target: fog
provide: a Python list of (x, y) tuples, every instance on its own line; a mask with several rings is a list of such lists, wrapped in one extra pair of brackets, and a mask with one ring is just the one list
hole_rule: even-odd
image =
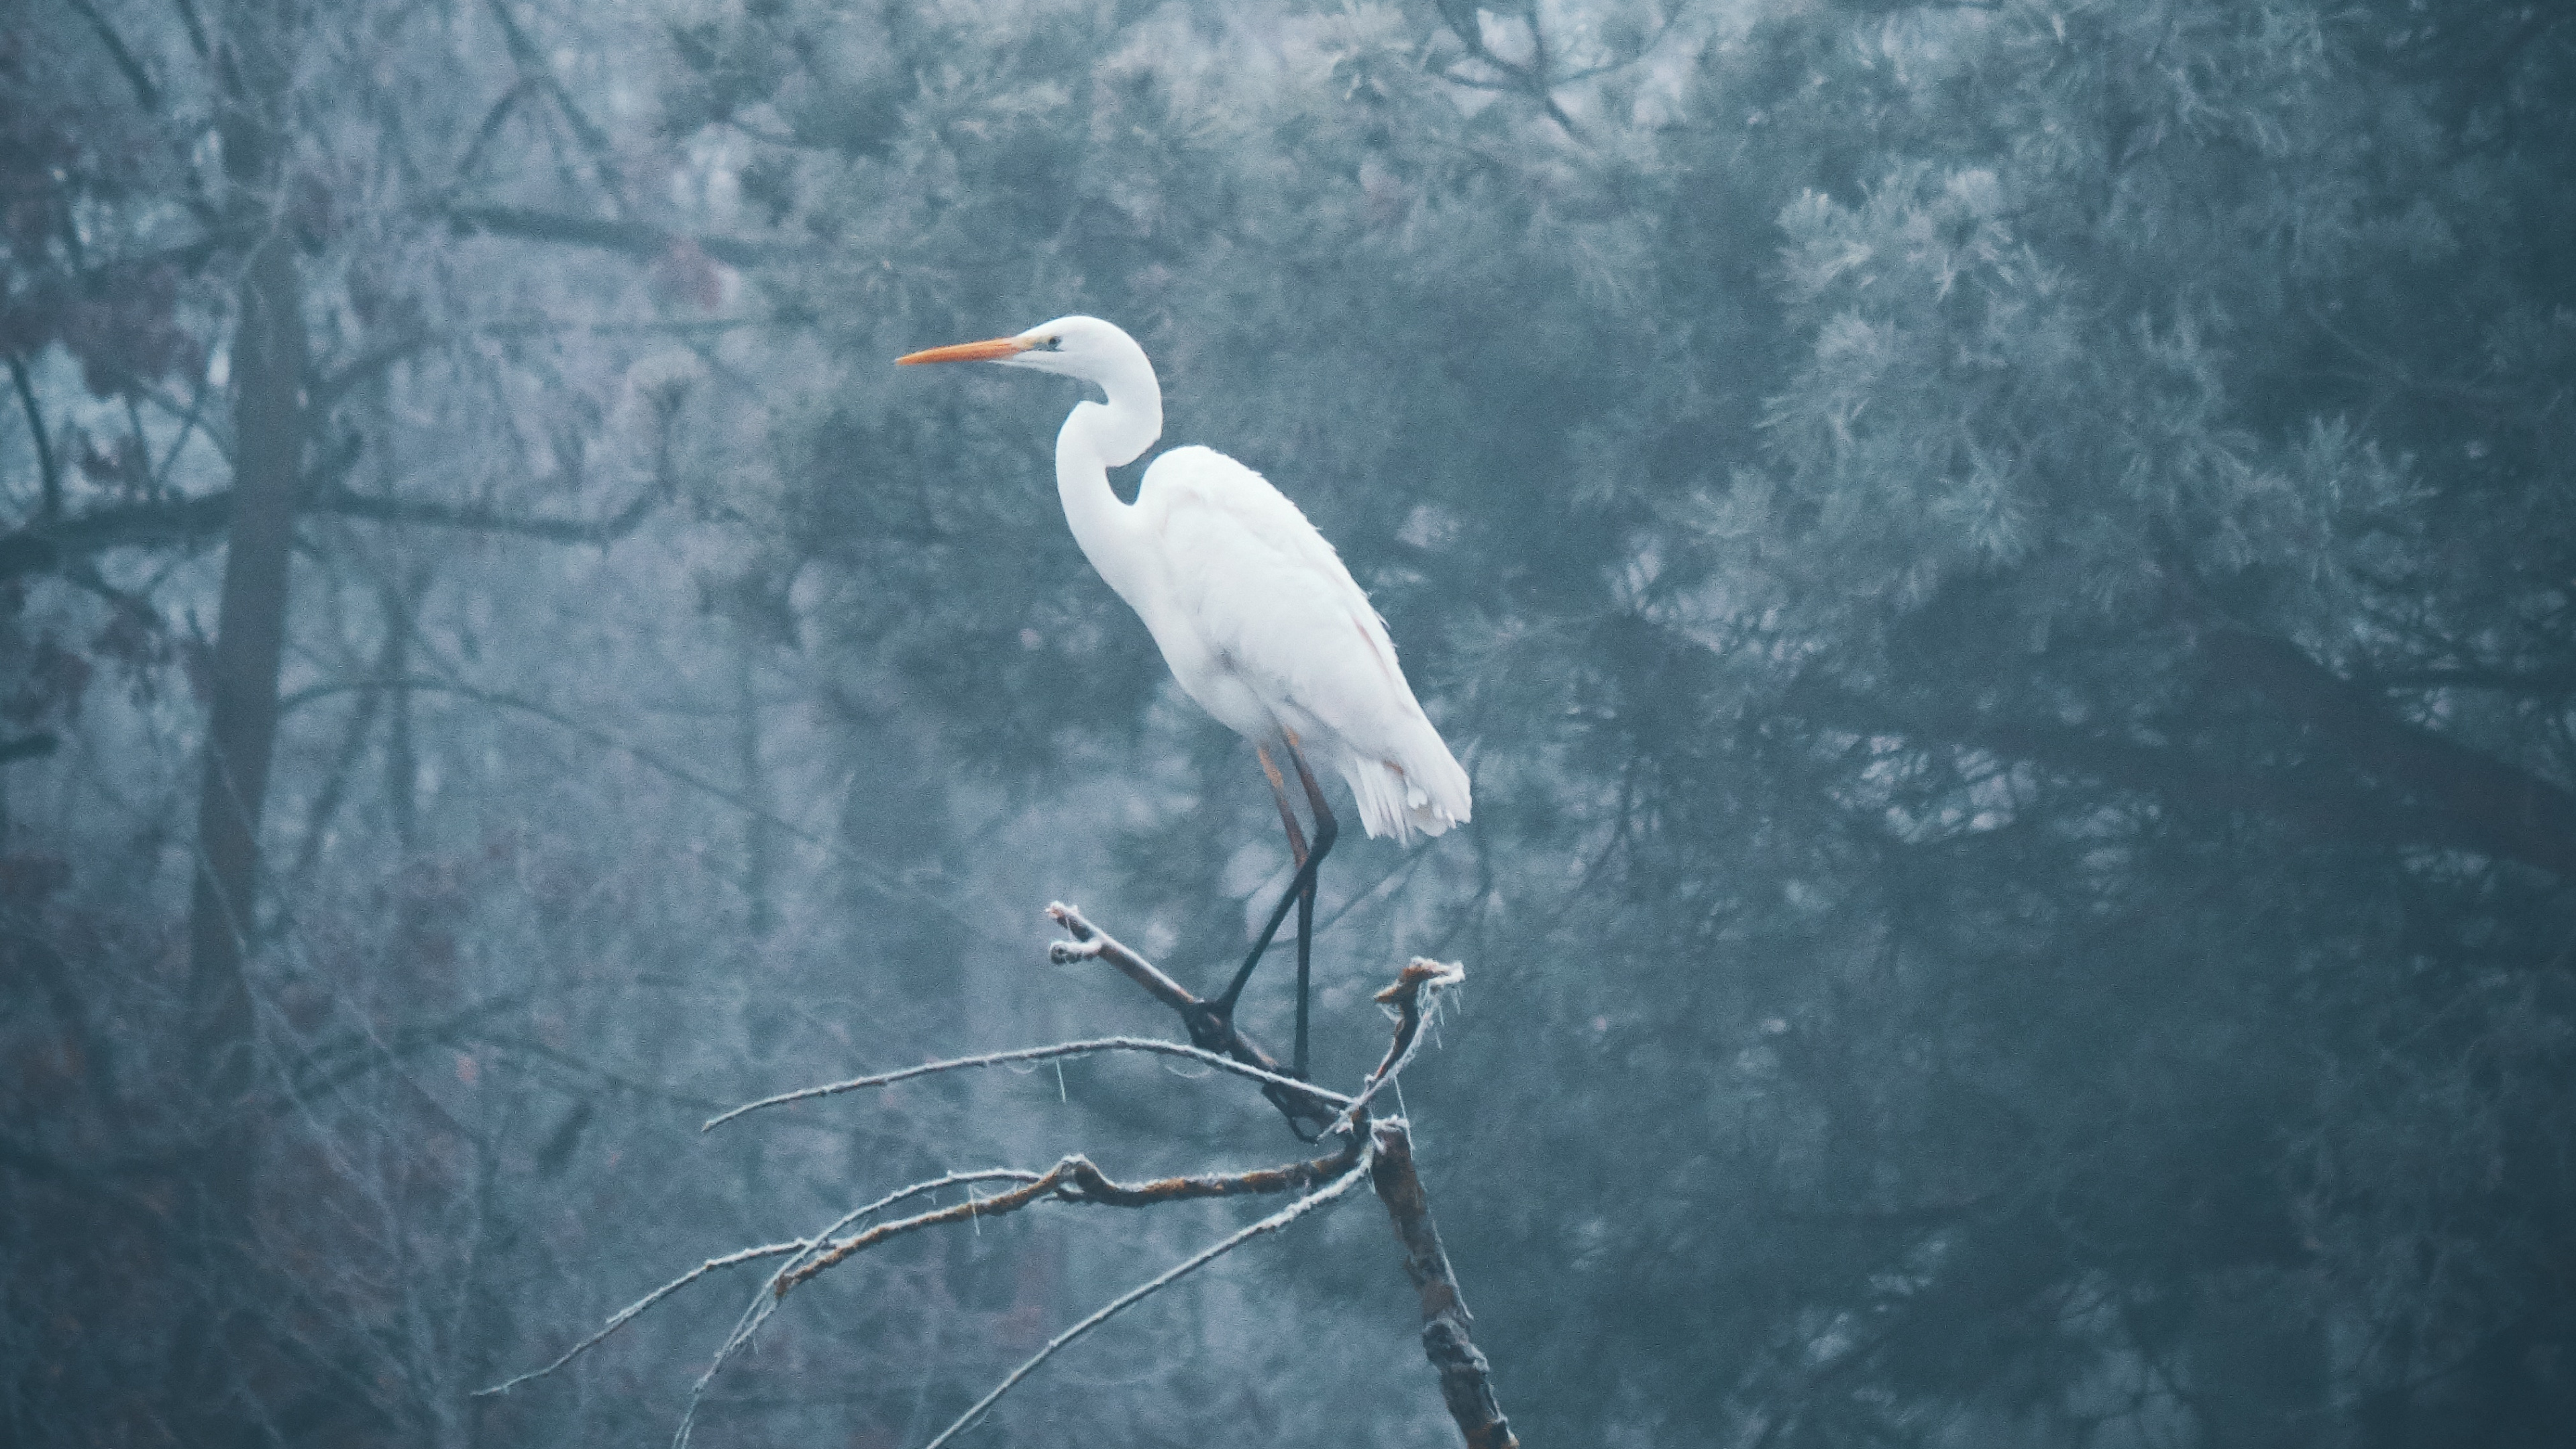
[[(926, 1444), (1097, 1309), (1277, 1214), (1279, 1220), (1060, 1347), (953, 1442), (1389, 1446), (1463, 1442), (1431, 1350), (1470, 1330), (1508, 1431), (1530, 1445), (2424, 1446), (2553, 1443), (2576, 1408), (2576, 393), (2576, 29), (2558, 8), (2409, 0), (1702, 0), (1325, 3), (781, 0), (33, 0), (0, 34), (0, 1438), (26, 1445)], [(1076, 381), (893, 359), (1078, 313), (1119, 324), (1154, 360), (1169, 446), (1208, 444), (1267, 476), (1339, 551), (1473, 789), (1473, 818), (1433, 840), (1367, 839), (1339, 778), (1310, 937), (1314, 1084), (1349, 1096), (1412, 1047), (1355, 1126), (1315, 1143), (1241, 1066), (1282, 1063), (1294, 1032), (1295, 912), (1211, 1055), (1103, 1048), (925, 1075), (703, 1123), (743, 1103), (944, 1060), (1117, 1038), (1187, 1043), (1297, 869), (1255, 751), (1196, 704), (1068, 530), (1051, 460)], [(1450, 964), (1419, 1020), (1373, 999), (1415, 958)], [(1433, 1218), (1469, 1318), (1411, 1279)], [(1122, 945), (1072, 951), (1057, 901)], [(829, 1257), (870, 1225), (947, 1214)]]

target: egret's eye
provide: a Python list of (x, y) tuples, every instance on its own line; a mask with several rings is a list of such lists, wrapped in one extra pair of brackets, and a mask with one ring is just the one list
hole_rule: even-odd
[(1059, 336), (1047, 338), (1044, 346), (1049, 350), (1056, 351), (1061, 351), (1063, 339)]

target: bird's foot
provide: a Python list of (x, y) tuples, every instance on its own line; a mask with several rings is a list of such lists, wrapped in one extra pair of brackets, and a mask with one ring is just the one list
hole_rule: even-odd
[(1292, 1133), (1299, 1141), (1310, 1144), (1321, 1140), (1327, 1129), (1338, 1117), (1321, 1101), (1275, 1083), (1265, 1083), (1262, 1088), (1264, 1094), (1283, 1115)]
[(1231, 1019), (1231, 1012), (1216, 1002), (1200, 1002), (1181, 1012), (1193, 1044), (1204, 1051), (1231, 1056), (1239, 1041)]

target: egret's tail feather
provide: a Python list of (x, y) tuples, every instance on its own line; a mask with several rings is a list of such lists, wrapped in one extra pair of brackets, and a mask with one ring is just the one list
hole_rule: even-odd
[(1457, 779), (1435, 783), (1453, 786), (1436, 794), (1389, 761), (1357, 760), (1346, 771), (1365, 831), (1370, 837), (1391, 836), (1400, 844), (1409, 844), (1414, 835), (1437, 836), (1469, 818), (1468, 792), (1463, 770), (1448, 762)]

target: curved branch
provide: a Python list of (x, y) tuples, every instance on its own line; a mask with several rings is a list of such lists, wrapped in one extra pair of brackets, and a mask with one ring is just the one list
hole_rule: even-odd
[(1351, 1101), (1347, 1097), (1189, 1045), (1150, 1038), (1112, 1037), (935, 1061), (900, 1070), (793, 1091), (741, 1105), (712, 1118), (702, 1125), (702, 1132), (760, 1109), (857, 1090), (884, 1087), (918, 1077), (1025, 1061), (1040, 1061), (1119, 1051), (1131, 1051), (1182, 1057), (1257, 1081), (1344, 1103)]
[(1375, 995), (1376, 1002), (1395, 1007), (1399, 1013), (1398, 1026), (1387, 1053), (1360, 1093), (1325, 1130), (1326, 1134), (1351, 1130), (1361, 1119), (1367, 1104), (1408, 1066), (1420, 1048), (1421, 1029), (1441, 990), (1464, 982), (1464, 965), (1416, 957), (1404, 969), (1395, 983)]
[(1307, 1214), (1343, 1196), (1368, 1175), (1370, 1165), (1364, 1153), (1357, 1164), (1330, 1185), (1242, 1229), (1143, 1284), (1128, 1291), (1056, 1336), (923, 1447), (939, 1449), (972, 1425), (1002, 1397), (1057, 1352), (1137, 1302), (1260, 1235), (1279, 1231)]
[(793, 1254), (811, 1245), (805, 1239), (742, 1249), (708, 1259), (699, 1266), (657, 1288), (611, 1316), (604, 1326), (541, 1368), (525, 1372), (499, 1384), (473, 1391), (471, 1397), (501, 1396), (521, 1385), (550, 1375), (605, 1340), (657, 1302), (711, 1272), (765, 1258)]
[(552, 1374), (606, 1339), (656, 1303), (712, 1271), (770, 1257), (783, 1256), (805, 1252), (849, 1222), (909, 1197), (964, 1183), (1001, 1179), (1031, 1180), (1039, 1175), (1015, 1169), (987, 1169), (952, 1174), (908, 1186), (855, 1210), (815, 1237), (743, 1249), (708, 1259), (699, 1266), (657, 1288), (615, 1314), (598, 1331), (546, 1365), (493, 1386), (474, 1391), (472, 1397), (502, 1396), (521, 1385)]
[(1361, 1157), (1364, 1139), (1354, 1135), (1341, 1152), (1330, 1157), (1241, 1173), (1162, 1178), (1131, 1186), (1110, 1179), (1080, 1154), (1067, 1155), (1045, 1174), (1028, 1178), (1021, 1186), (987, 1199), (975, 1199), (876, 1226), (830, 1245), (825, 1252), (780, 1272), (772, 1287), (776, 1298), (854, 1255), (891, 1238), (927, 1228), (1011, 1213), (1042, 1200), (1140, 1208), (1166, 1202), (1276, 1193), (1308, 1186)]

